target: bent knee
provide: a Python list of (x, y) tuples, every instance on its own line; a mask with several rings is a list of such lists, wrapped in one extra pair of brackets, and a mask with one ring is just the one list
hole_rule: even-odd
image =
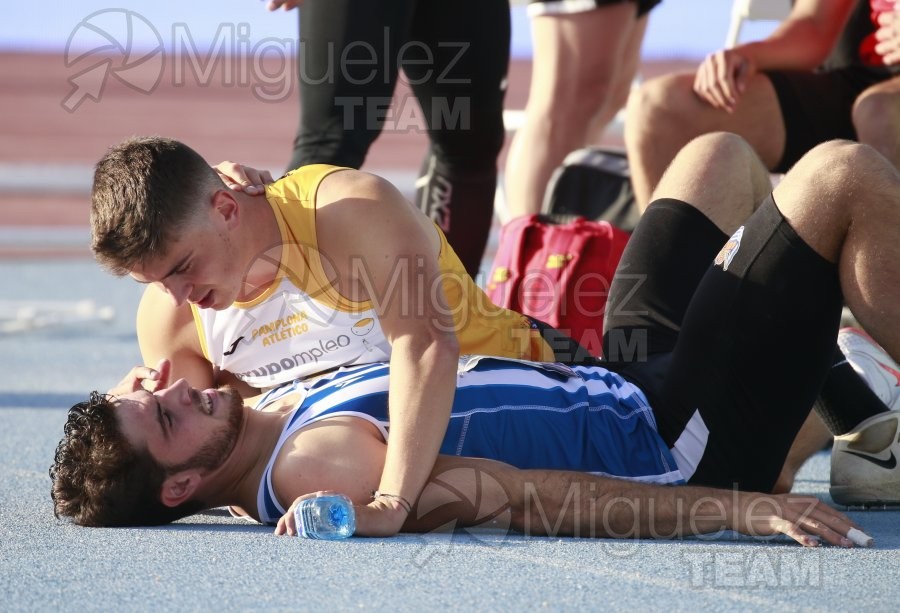
[(805, 202), (816, 210), (816, 215), (823, 220), (833, 216), (844, 220), (848, 214), (854, 217), (860, 209), (864, 209), (866, 214), (873, 214), (881, 205), (877, 201), (894, 200), (884, 195), (894, 194), (900, 185), (900, 177), (889, 161), (871, 146), (846, 140), (834, 140), (817, 145), (796, 163), (779, 186), (785, 193), (792, 192), (796, 200)]
[(691, 125), (691, 121), (697, 101), (693, 92), (693, 74), (683, 73), (655, 78), (644, 83), (630, 93), (627, 103), (626, 129), (632, 132), (632, 136), (644, 135), (655, 142), (676, 132), (682, 132), (684, 128)]
[(818, 144), (800, 159), (791, 171), (795, 174), (805, 174), (810, 181), (819, 184), (845, 185), (862, 180), (864, 176), (870, 173), (878, 173), (890, 163), (871, 146), (853, 141), (837, 139)]
[(742, 158), (748, 161), (758, 157), (756, 153), (743, 137), (733, 133), (725, 132), (710, 132), (699, 135), (687, 143), (682, 150), (686, 154), (693, 152), (702, 152), (703, 158), (718, 160), (737, 160)]
[(668, 111), (676, 111), (684, 106), (684, 101), (693, 95), (693, 73), (680, 73), (651, 79), (642, 84), (632, 95), (631, 105), (638, 111), (649, 113)]

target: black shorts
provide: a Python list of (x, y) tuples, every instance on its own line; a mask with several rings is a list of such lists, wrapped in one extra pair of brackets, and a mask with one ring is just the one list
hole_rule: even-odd
[(773, 170), (777, 172), (785, 172), (807, 152), (819, 143), (834, 139), (858, 140), (852, 120), (852, 109), (857, 97), (870, 86), (895, 76), (889, 68), (850, 66), (838, 69), (820, 72), (771, 71), (766, 73), (773, 85), (778, 99), (786, 132), (785, 149), (781, 160)]
[(662, 1), (660, 0), (529, 0), (528, 12), (529, 16), (546, 15), (574, 14), (595, 9), (605, 5), (617, 4), (625, 2), (632, 2), (637, 4), (637, 17), (643, 16)]
[(603, 348), (609, 367), (643, 388), (654, 410), (661, 436), (671, 448), (685, 477), (693, 484), (770, 492), (794, 438), (813, 404), (832, 363), (842, 303), (836, 265), (824, 259), (798, 237), (769, 197), (730, 240), (698, 210), (678, 200), (660, 200), (649, 206), (627, 246), (609, 292)]

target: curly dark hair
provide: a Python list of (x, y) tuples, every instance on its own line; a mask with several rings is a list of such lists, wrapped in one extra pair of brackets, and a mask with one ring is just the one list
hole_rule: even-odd
[(121, 432), (115, 415), (116, 405), (112, 397), (95, 391), (90, 394), (89, 400), (75, 404), (69, 411), (63, 437), (56, 449), (54, 462), (49, 471), (52, 482), (51, 494), (55, 515), (70, 517), (77, 524), (84, 526), (132, 526), (165, 524), (201, 510), (204, 506), (198, 501), (188, 501), (177, 507), (167, 507), (160, 500), (161, 487), (168, 473), (145, 449), (137, 449), (129, 443)]

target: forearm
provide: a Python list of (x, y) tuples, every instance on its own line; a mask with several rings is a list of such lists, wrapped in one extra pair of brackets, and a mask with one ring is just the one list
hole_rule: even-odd
[(808, 15), (785, 20), (766, 40), (739, 45), (735, 50), (751, 60), (759, 71), (770, 70), (813, 70), (823, 62), (833, 47), (846, 21), (846, 15), (832, 15), (824, 16)]
[(735, 50), (752, 61), (754, 65), (759, 72), (770, 70), (785, 70), (812, 71), (822, 63), (827, 55), (827, 50), (824, 54), (816, 45), (806, 46), (796, 43), (792, 38), (775, 38), (746, 44)]
[(178, 308), (166, 293), (153, 284), (146, 288), (139, 304), (136, 319), (136, 328), (139, 347), (145, 364), (154, 365), (165, 359), (170, 361), (170, 368), (165, 381), (160, 381), (160, 385), (164, 387), (181, 378), (187, 379), (194, 387), (202, 389), (214, 385), (214, 374), (212, 366), (203, 354), (191, 309), (187, 303)]
[(571, 472), (557, 471), (522, 471), (517, 488), (510, 492), (512, 526), (528, 534), (539, 535), (567, 535), (583, 537), (633, 538), (670, 538), (719, 532), (732, 527), (739, 493), (700, 487), (650, 485)]
[(420, 345), (414, 340), (407, 341), (400, 339), (392, 348), (389, 405), (390, 430), (384, 468), (379, 487), (380, 491), (403, 496), (409, 503), (414, 503), (431, 473), (447, 428), (456, 385), (458, 350), (454, 342), (431, 342)]
[(784, 534), (807, 546), (816, 546), (821, 540), (834, 545), (851, 546), (851, 528), (859, 528), (845, 516), (814, 497), (763, 494), (689, 486), (658, 486), (600, 477), (578, 472), (551, 470), (520, 470), (497, 461), (440, 455), (431, 477), (432, 484), (425, 488), (414, 511), (405, 524), (406, 530), (427, 531), (441, 528), (493, 523), (497, 527), (508, 527), (533, 535), (626, 538), (676, 538), (692, 535), (713, 534), (727, 529), (753, 536)]
[(677, 538), (682, 536), (713, 533), (736, 527), (735, 509), (745, 502), (745, 493), (688, 486), (658, 486), (596, 476), (581, 472), (552, 470), (521, 470), (507, 464), (491, 460), (442, 455), (438, 457), (431, 479), (436, 486), (427, 485), (404, 529), (414, 531), (427, 531), (451, 524), (456, 526), (481, 525), (487, 521), (532, 535), (626, 538)]

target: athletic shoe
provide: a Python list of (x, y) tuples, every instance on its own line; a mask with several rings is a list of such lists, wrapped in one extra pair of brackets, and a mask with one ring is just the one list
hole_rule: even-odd
[(860, 423), (852, 432), (835, 437), (831, 460), (831, 497), (836, 502), (843, 505), (900, 504), (900, 471), (897, 464), (897, 457), (900, 453), (900, 411), (889, 411), (869, 418)]
[(835, 437), (831, 459), (831, 497), (838, 503), (848, 505), (900, 503), (900, 471), (897, 467), (897, 457), (900, 453), (900, 389), (900, 367), (867, 333), (855, 328), (842, 328), (839, 333), (837, 342), (849, 363), (891, 411), (871, 417), (861, 423), (849, 433)]
[(839, 331), (837, 343), (852, 367), (866, 382), (891, 411), (900, 409), (900, 366), (870, 337), (860, 329), (852, 328), (844, 328)]
[(844, 328), (849, 327), (860, 329), (861, 327), (858, 321), (847, 306), (843, 307), (840, 322), (840, 328)]

